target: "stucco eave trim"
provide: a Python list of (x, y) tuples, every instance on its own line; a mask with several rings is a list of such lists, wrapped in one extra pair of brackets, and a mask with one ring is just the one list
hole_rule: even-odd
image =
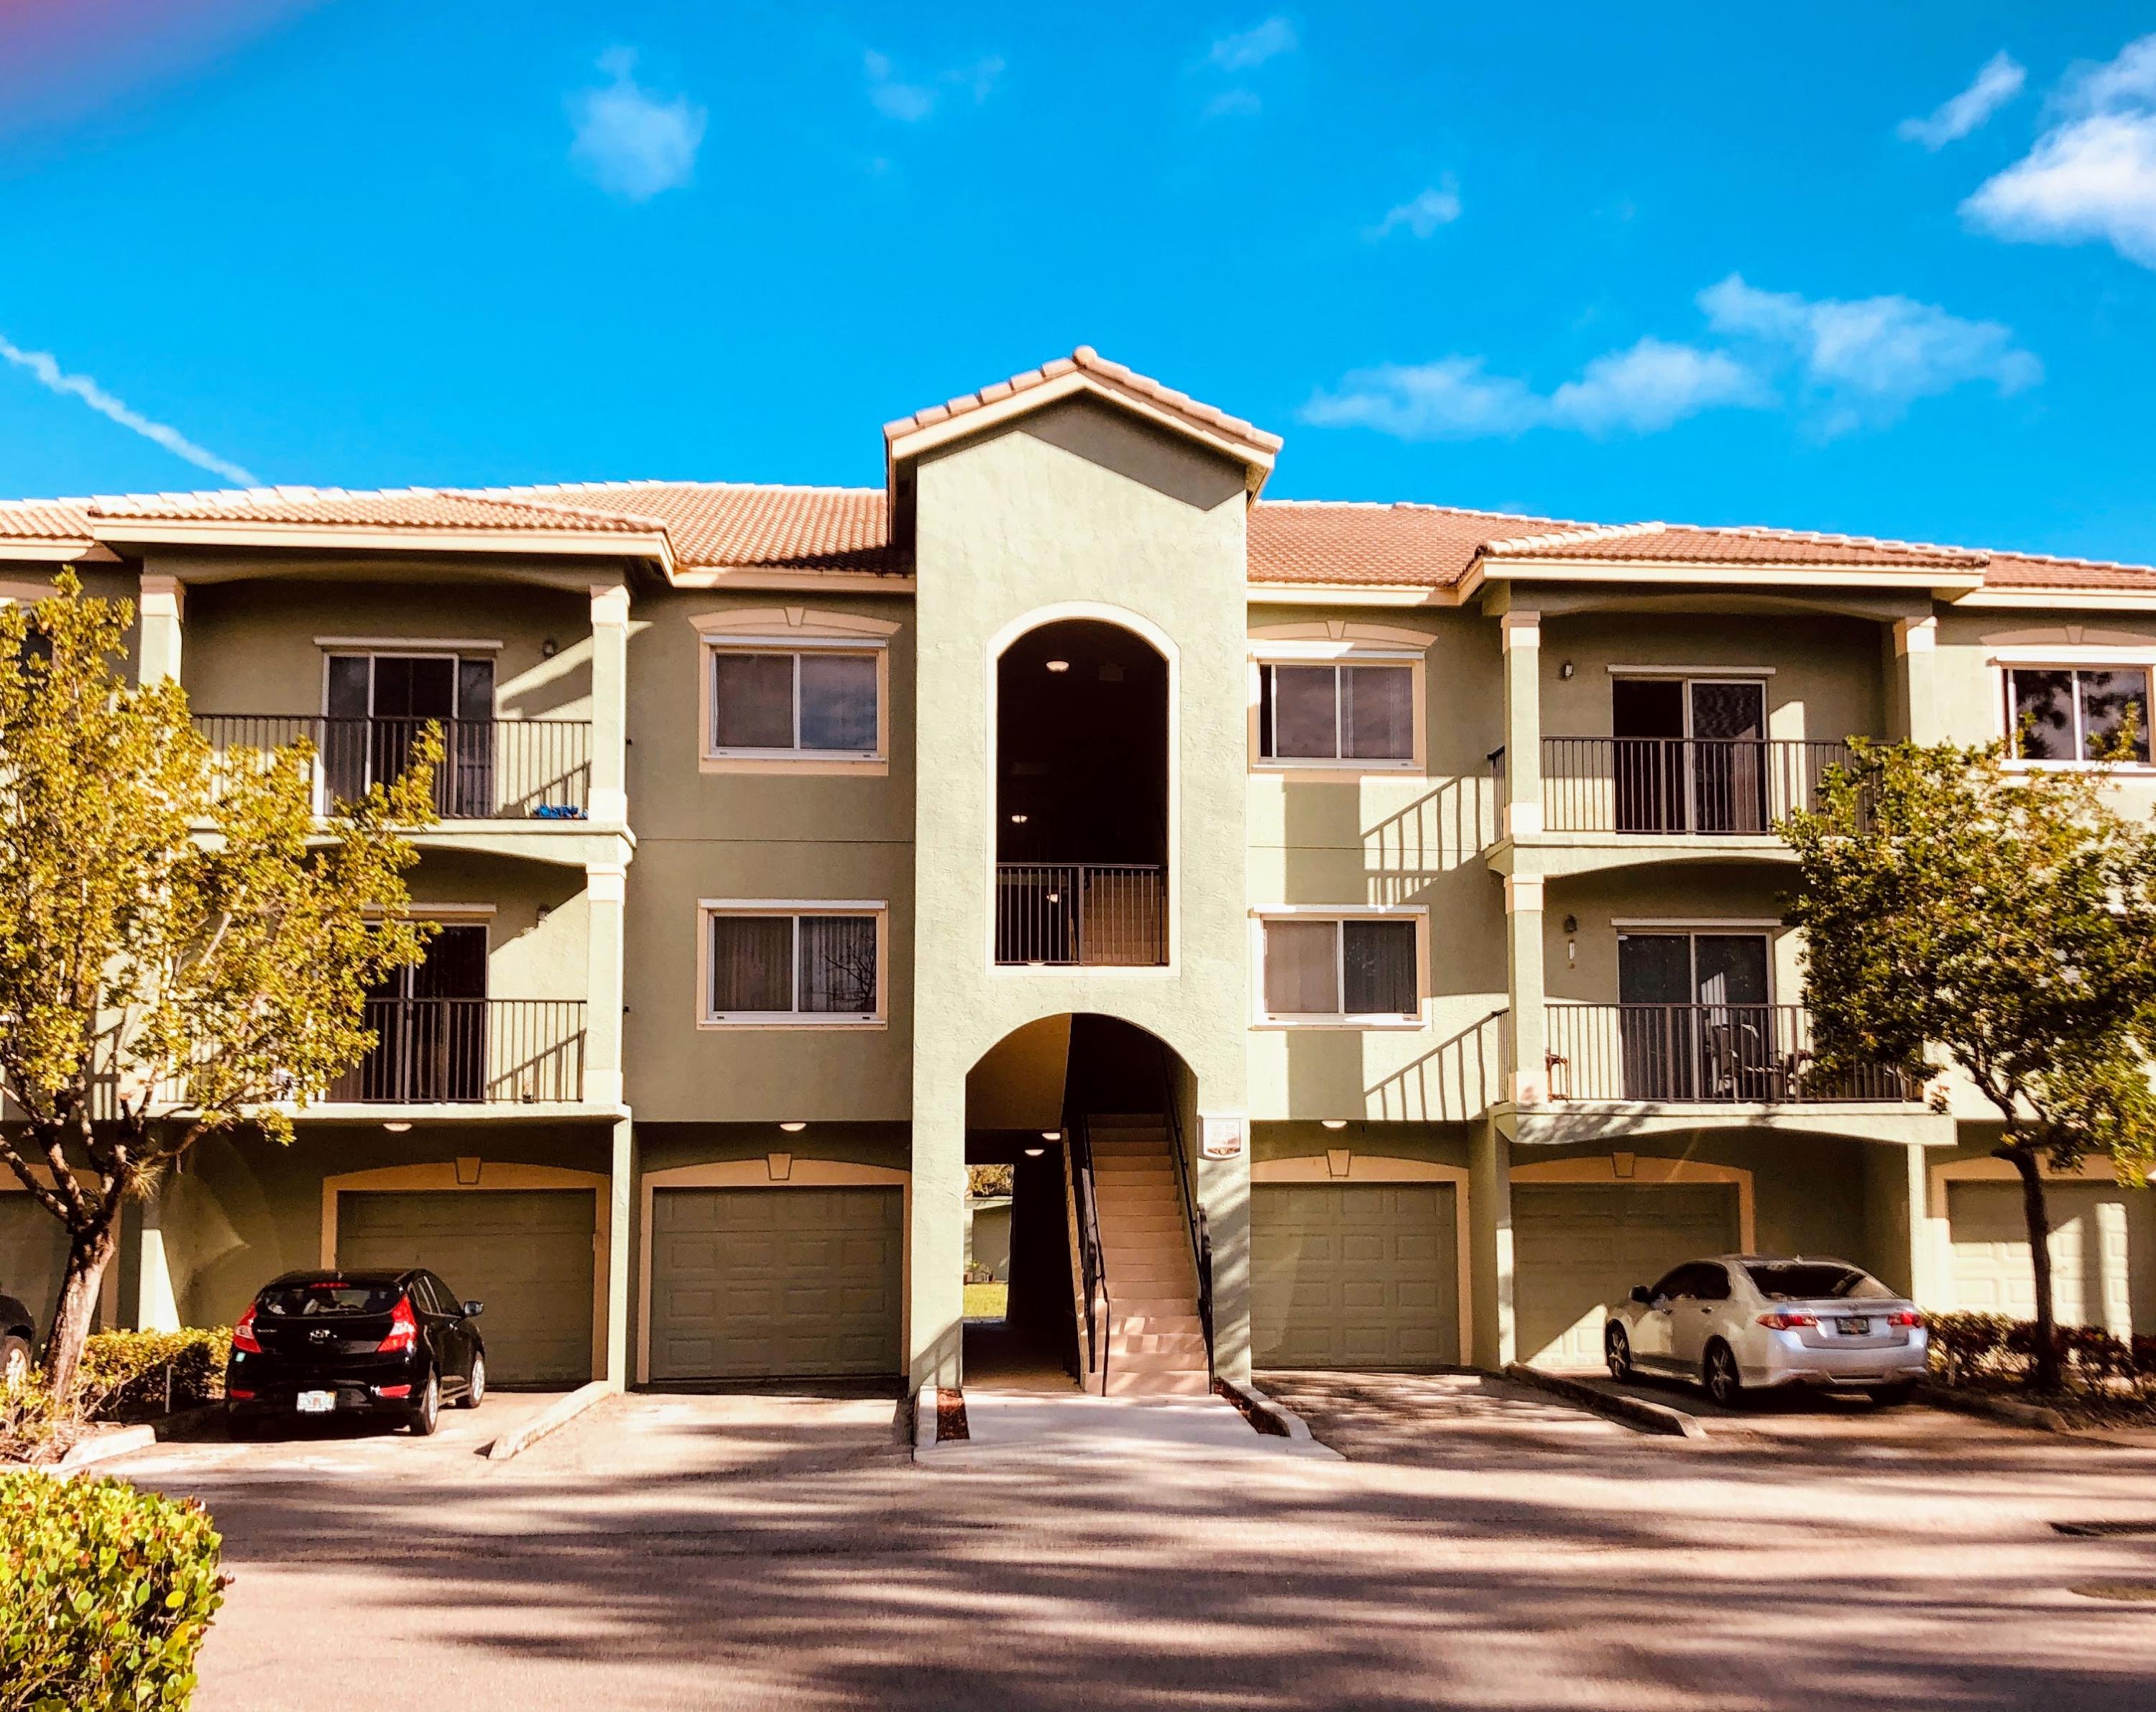
[(1884, 568), (1825, 564), (1814, 561), (1686, 562), (1639, 560), (1508, 558), (1479, 559), (1468, 580), (1478, 588), (1482, 581), (1614, 582), (1687, 584), (1732, 584), (1742, 588), (1766, 581), (1774, 586), (1925, 589), (1947, 599), (1982, 588), (1982, 572), (1927, 566)]
[(1957, 608), (2020, 609), (2071, 609), (2156, 612), (2156, 590), (2092, 589), (2067, 588), (2053, 589), (1981, 589), (1953, 598), (1950, 603)]
[(100, 542), (148, 545), (215, 546), (374, 553), (466, 553), (526, 554), (609, 558), (637, 558), (655, 560), (670, 576), (675, 563), (670, 542), (663, 532), (505, 529), (345, 527), (235, 521), (148, 522), (99, 522), (96, 534)]
[(1252, 582), (1246, 586), (1248, 604), (1306, 604), (1345, 606), (1399, 607), (1427, 606), (1455, 607), (1463, 604), (1459, 589), (1406, 585), (1271, 584)]
[(914, 574), (832, 570), (787, 571), (757, 566), (702, 566), (677, 569), (669, 575), (673, 587), (684, 589), (738, 589), (755, 591), (793, 591), (855, 592), (909, 596), (916, 592), (917, 579)]

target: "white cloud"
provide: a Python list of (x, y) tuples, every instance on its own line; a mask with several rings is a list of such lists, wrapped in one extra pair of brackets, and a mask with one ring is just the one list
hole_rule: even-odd
[(1293, 51), (1300, 44), (1293, 25), (1283, 16), (1276, 15), (1248, 30), (1224, 36), (1212, 43), (1207, 58), (1212, 64), (1225, 71), (1238, 72), (1253, 69), (1281, 54)]
[(1204, 117), (1252, 116), (1262, 111), (1262, 102), (1255, 93), (1243, 88), (1224, 91), (1209, 101), (1203, 111)]
[(680, 96), (664, 103), (638, 84), (633, 75), (637, 59), (634, 50), (617, 47), (601, 57), (598, 68), (614, 80), (608, 86), (582, 92), (570, 101), (576, 129), (570, 156), (594, 182), (607, 193), (638, 203), (690, 183), (708, 120), (706, 110)]
[(65, 373), (50, 352), (23, 350), (0, 336), (0, 357), (29, 372), (38, 383), (54, 393), (75, 398), (120, 425), (150, 440), (186, 461), (223, 477), (239, 486), (250, 487), (259, 484), (249, 470), (203, 448), (169, 426), (142, 416), (87, 376)]
[(2025, 69), (2002, 49), (1981, 68), (1970, 85), (1926, 116), (1905, 119), (1897, 128), (1897, 136), (1934, 152), (1974, 131), (2022, 90), (2026, 80)]
[(1710, 408), (1767, 403), (1768, 395), (1758, 378), (1726, 353), (1645, 338), (1625, 351), (1609, 352), (1591, 361), (1578, 377), (1544, 396), (1518, 378), (1486, 374), (1481, 359), (1456, 356), (1420, 365), (1387, 365), (1349, 373), (1337, 392), (1316, 393), (1300, 414), (1301, 420), (1319, 426), (1365, 426), (1407, 440), (1446, 440), (1515, 435), (1537, 427), (1569, 429), (1594, 435), (1658, 431)]
[(1415, 197), (1389, 209), (1380, 221), (1364, 234), (1373, 241), (1380, 239), (1404, 227), (1417, 239), (1428, 239), (1441, 226), (1459, 219), (1463, 208), (1455, 181), (1449, 175), (1440, 185), (1424, 189)]
[(1988, 180), (1962, 203), (1962, 212), (1973, 225), (2010, 241), (2066, 244), (2101, 239), (2142, 266), (2156, 268), (2156, 34), (2128, 44), (2113, 60), (2074, 72), (2053, 97), (2054, 121), (2022, 158)]
[(1734, 274), (1701, 293), (1698, 301), (1716, 333), (1767, 348), (1795, 365), (1808, 399), (1825, 410), (1820, 425), (1830, 434), (1893, 419), (1915, 398), (1942, 393), (1964, 384), (1987, 381), (2004, 394), (2019, 391), (2042, 379), (2040, 360), (2016, 343), (2011, 329), (1996, 321), (1964, 320), (1941, 308), (1895, 294), (1853, 301), (1805, 299), (1796, 294), (1760, 290)]
[(945, 90), (955, 88), (969, 93), (976, 105), (986, 100), (1007, 67), (1000, 56), (988, 56), (968, 66), (946, 70), (930, 81), (907, 81), (897, 76), (892, 60), (885, 54), (871, 49), (864, 54), (870, 102), (884, 116), (905, 123), (920, 123), (932, 116)]

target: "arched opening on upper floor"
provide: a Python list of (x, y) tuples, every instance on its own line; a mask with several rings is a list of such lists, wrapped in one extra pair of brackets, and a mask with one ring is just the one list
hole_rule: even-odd
[(1170, 664), (1161, 650), (1134, 629), (1097, 617), (1053, 619), (1021, 634), (1002, 650), (996, 665), (995, 803), (996, 962), (1010, 965), (1157, 966), (1168, 962)]

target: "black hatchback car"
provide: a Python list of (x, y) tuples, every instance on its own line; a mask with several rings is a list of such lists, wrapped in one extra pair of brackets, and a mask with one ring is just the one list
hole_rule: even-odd
[(226, 1377), (227, 1413), (235, 1433), (267, 1417), (366, 1416), (397, 1420), (421, 1437), (434, 1433), (444, 1401), (474, 1409), (483, 1401), (487, 1384), (484, 1343), (475, 1324), (483, 1303), (458, 1300), (436, 1274), (418, 1268), (402, 1271), (322, 1271), (288, 1272), (265, 1286), (235, 1325)]

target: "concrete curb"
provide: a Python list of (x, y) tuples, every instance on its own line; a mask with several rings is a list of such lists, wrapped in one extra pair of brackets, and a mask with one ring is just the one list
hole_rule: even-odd
[(924, 1453), (932, 1452), (937, 1448), (938, 1414), (936, 1386), (925, 1386), (914, 1394), (911, 1403), (913, 1422), (913, 1450), (916, 1458)]
[(1978, 1392), (1959, 1392), (1951, 1388), (1927, 1383), (1917, 1386), (1917, 1399), (1938, 1407), (2034, 1430), (2058, 1434), (2077, 1434), (2079, 1431), (2058, 1411), (2045, 1406)]
[(593, 1381), (562, 1398), (537, 1416), (487, 1445), (484, 1456), (495, 1463), (511, 1459), (609, 1397), (619, 1394), (604, 1381)]
[(1261, 1416), (1280, 1428), (1278, 1435), (1295, 1441), (1314, 1442), (1307, 1425), (1295, 1412), (1249, 1383), (1218, 1376), (1215, 1384), (1234, 1393), (1244, 1406), (1244, 1413)]
[(1603, 1390), (1577, 1379), (1552, 1374), (1515, 1362), (1504, 1368), (1505, 1377), (1550, 1392), (1591, 1411), (1650, 1433), (1702, 1440), (1708, 1436), (1706, 1428), (1696, 1416), (1669, 1406)]
[(153, 1447), (157, 1442), (155, 1428), (148, 1425), (136, 1425), (100, 1432), (77, 1442), (51, 1470), (60, 1475), (70, 1474), (136, 1451)]

